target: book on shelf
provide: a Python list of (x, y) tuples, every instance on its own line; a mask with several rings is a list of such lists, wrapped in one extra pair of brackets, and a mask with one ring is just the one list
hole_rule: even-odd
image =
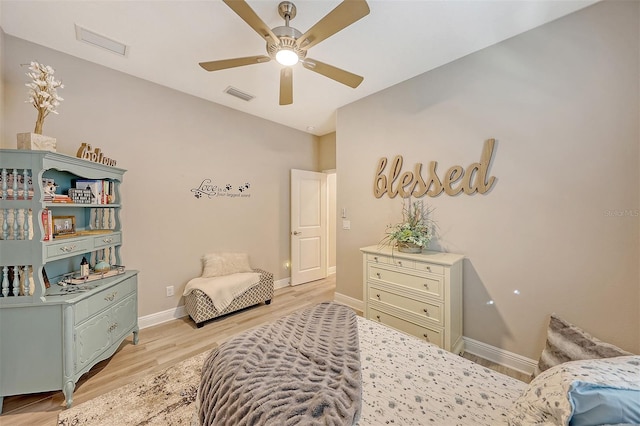
[(48, 209), (44, 209), (41, 214), (42, 218), (43, 230), (43, 241), (49, 241), (53, 239), (53, 224), (52, 211)]
[(49, 201), (56, 203), (73, 203), (73, 200), (67, 195), (59, 194), (55, 194), (51, 200)]
[(103, 204), (103, 180), (83, 180), (79, 179), (75, 181), (75, 188), (82, 189), (87, 189), (91, 191), (90, 197), (91, 201), (90, 204)]
[(104, 196), (103, 201), (104, 199), (104, 204), (109, 204), (114, 202), (115, 186), (114, 182), (106, 180), (105, 180), (103, 184), (104, 186)]
[(50, 282), (45, 269), (44, 266), (42, 269), (43, 281), (45, 285), (45, 288), (50, 288)]

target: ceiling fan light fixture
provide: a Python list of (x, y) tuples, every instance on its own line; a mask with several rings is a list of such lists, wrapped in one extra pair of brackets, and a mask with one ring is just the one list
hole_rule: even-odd
[(291, 49), (287, 48), (281, 48), (276, 54), (276, 61), (282, 65), (287, 66), (292, 66), (298, 63), (299, 59), (298, 54)]

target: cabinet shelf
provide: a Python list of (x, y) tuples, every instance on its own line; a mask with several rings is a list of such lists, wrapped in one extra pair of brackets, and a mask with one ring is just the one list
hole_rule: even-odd
[(121, 208), (121, 204), (89, 204), (67, 203), (61, 203), (47, 202), (42, 205), (47, 208), (97, 208), (101, 209), (116, 208)]

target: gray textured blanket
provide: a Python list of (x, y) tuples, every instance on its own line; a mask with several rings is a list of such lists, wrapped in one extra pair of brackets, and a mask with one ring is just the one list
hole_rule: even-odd
[(212, 351), (204, 363), (199, 391), (199, 420), (202, 425), (350, 425), (357, 423), (361, 410), (361, 397), (362, 391), (356, 314), (349, 308), (332, 302), (327, 302), (293, 313), (274, 322), (244, 333), (223, 344)]

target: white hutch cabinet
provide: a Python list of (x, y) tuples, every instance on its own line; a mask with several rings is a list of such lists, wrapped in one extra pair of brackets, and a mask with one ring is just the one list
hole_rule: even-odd
[[(63, 276), (79, 269), (83, 256), (94, 266), (99, 259), (114, 265), (122, 265), (119, 251), (123, 240), (119, 221), (120, 201), (119, 187), (125, 170), (47, 151), (0, 150), (0, 283), (0, 409), (4, 396), (59, 390), (64, 392), (67, 407), (71, 406), (76, 381), (98, 362), (111, 356), (129, 334), (133, 333), (133, 343), (137, 345), (137, 271), (127, 271), (121, 267), (118, 275), (64, 287), (57, 284)], [(110, 204), (57, 203), (45, 198), (42, 183), (43, 179), (54, 180), (58, 187), (57, 194), (66, 194), (77, 179), (101, 180), (114, 189)], [(75, 232), (48, 239), (42, 216), (49, 209), (54, 217), (73, 218)], [(48, 287), (43, 270), (51, 283)]]

